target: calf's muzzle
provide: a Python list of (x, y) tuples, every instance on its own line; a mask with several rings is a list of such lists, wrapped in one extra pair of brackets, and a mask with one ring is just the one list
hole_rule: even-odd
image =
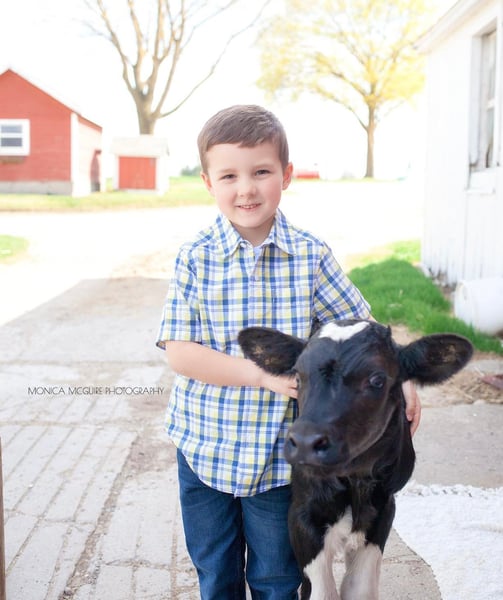
[(305, 464), (318, 465), (326, 463), (330, 456), (333, 460), (334, 455), (338, 455), (337, 445), (328, 433), (318, 426), (312, 423), (303, 421), (300, 419), (293, 424), (288, 433), (285, 445), (284, 452), (286, 460), (291, 464)]

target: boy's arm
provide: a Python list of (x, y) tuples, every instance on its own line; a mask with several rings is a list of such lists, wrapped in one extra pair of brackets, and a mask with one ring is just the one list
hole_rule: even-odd
[(245, 386), (262, 387), (281, 394), (296, 398), (297, 394), (295, 376), (275, 376), (265, 372), (249, 359), (231, 356), (194, 342), (184, 341), (168, 341), (165, 345), (168, 361), (172, 369), (178, 374), (213, 385), (222, 386)]
[(411, 435), (414, 435), (419, 425), (421, 414), (421, 403), (415, 386), (411, 381), (407, 381), (402, 384), (402, 389), (404, 394), (406, 407), (406, 416), (410, 423)]
[[(213, 385), (224, 386), (249, 386), (262, 387), (281, 394), (296, 398), (297, 392), (295, 377), (291, 376), (275, 376), (265, 372), (249, 359), (230, 356), (194, 342), (170, 341), (166, 343), (166, 352), (169, 364), (173, 370), (181, 375)], [(414, 385), (410, 382), (404, 382), (403, 388), (406, 404), (406, 414), (410, 424), (412, 436), (418, 428), (421, 415), (421, 405)]]

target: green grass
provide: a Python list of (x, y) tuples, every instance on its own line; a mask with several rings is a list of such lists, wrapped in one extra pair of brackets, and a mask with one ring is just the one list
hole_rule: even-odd
[(406, 261), (414, 264), (420, 261), (420, 240), (402, 240), (384, 246), (373, 248), (370, 252), (359, 254), (355, 254), (348, 257), (345, 262), (347, 270), (358, 267), (381, 261), (392, 257), (397, 259)]
[(192, 177), (186, 176), (170, 178), (170, 188), (165, 194), (125, 192), (102, 192), (94, 193), (88, 196), (75, 198), (70, 196), (56, 195), (16, 194), (0, 194), (0, 211), (89, 211), (123, 209), (160, 208), (179, 206), (210, 204), (214, 202), (204, 185), (200, 177)]
[(0, 261), (7, 261), (13, 258), (18, 257), (25, 252), (29, 245), (28, 240), (24, 239), (24, 238), (7, 235), (0, 235)]
[[(446, 332), (456, 333), (464, 336), (472, 342), (475, 348), (483, 352), (491, 352), (503, 354), (503, 348), (498, 338), (483, 334), (452, 315), (451, 305), (436, 285), (408, 260), (393, 257), (354, 268), (349, 273), (349, 277), (360, 290), (371, 305), (374, 318), (383, 323), (402, 324), (408, 327), (411, 331), (423, 334)], [(405, 252), (407, 245), (411, 250), (411, 245), (407, 243), (396, 253)]]

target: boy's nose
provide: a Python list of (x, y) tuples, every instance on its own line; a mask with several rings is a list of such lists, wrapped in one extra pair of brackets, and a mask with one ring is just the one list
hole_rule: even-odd
[(243, 179), (239, 181), (238, 192), (238, 197), (247, 197), (253, 195), (255, 192), (255, 186), (254, 182), (250, 179)]

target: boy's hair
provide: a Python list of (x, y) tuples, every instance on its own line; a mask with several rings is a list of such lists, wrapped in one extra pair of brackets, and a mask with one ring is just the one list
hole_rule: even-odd
[(253, 147), (264, 142), (271, 142), (277, 145), (279, 157), (284, 170), (288, 166), (289, 160), (289, 152), (287, 138), (283, 127), (274, 114), (260, 106), (254, 105), (235, 105), (220, 111), (210, 118), (202, 128), (197, 140), (202, 170), (207, 174), (207, 152), (214, 146), (218, 144), (238, 144), (244, 147)]

